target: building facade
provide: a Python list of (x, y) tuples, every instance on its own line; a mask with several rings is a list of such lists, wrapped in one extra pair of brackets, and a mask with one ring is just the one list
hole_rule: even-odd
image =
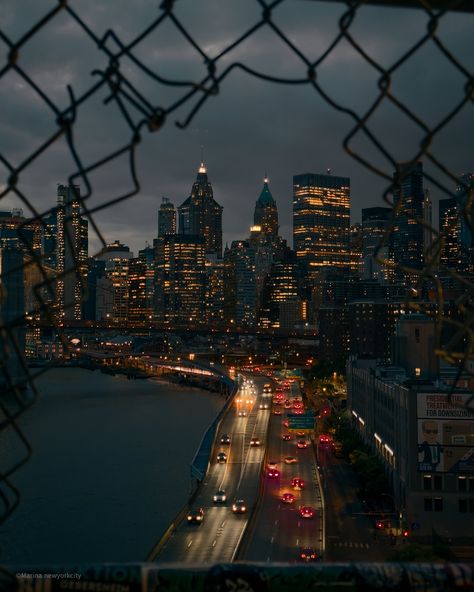
[(433, 351), (432, 347), (435, 337), (435, 326), (425, 316), (408, 314), (400, 321), (395, 338), (395, 366), (384, 366), (373, 360), (351, 358), (347, 364), (348, 404), (354, 426), (365, 443), (370, 446), (383, 464), (392, 487), (397, 514), (396, 526), (409, 532), (409, 536), (431, 542), (434, 535), (450, 538), (453, 544), (472, 544), (474, 540), (471, 526), (474, 512), (474, 437), (472, 433), (472, 415), (466, 406), (473, 393), (460, 388), (451, 393), (451, 385), (440, 373), (434, 381), (426, 377), (434, 376)]
[(223, 209), (214, 199), (212, 186), (208, 178), (207, 170), (203, 162), (200, 164), (196, 180), (192, 187), (190, 196), (178, 207), (179, 227), (179, 234), (182, 235), (198, 236), (204, 238), (205, 254), (215, 255), (220, 258), (222, 255), (222, 213)]
[(390, 268), (389, 263), (392, 259), (391, 252), (391, 238), (386, 233), (391, 219), (392, 209), (383, 207), (362, 208), (362, 275), (363, 279), (378, 279), (384, 281), (388, 280), (390, 276)]
[[(122, 326), (127, 326), (129, 321), (130, 273), (131, 260), (133, 259), (133, 254), (128, 246), (121, 243), (118, 240), (113, 243), (109, 244), (97, 258), (99, 260), (105, 262), (105, 276), (102, 280), (98, 282), (98, 297), (102, 298), (102, 302), (97, 311), (100, 319), (110, 324)], [(112, 293), (107, 297), (107, 291)]]
[(350, 179), (346, 177), (341, 177), (328, 174), (306, 174), (293, 176), (293, 229), (294, 249), (300, 262), (306, 270), (310, 278), (316, 277), (321, 268), (329, 267), (333, 269), (350, 269), (353, 263), (351, 254), (350, 233)]
[(177, 234), (179, 235), (167, 235), (157, 241), (156, 248), (155, 277), (155, 310), (157, 320), (166, 323), (172, 323), (186, 326), (203, 325), (206, 321), (206, 303), (205, 299), (206, 281), (206, 260), (205, 253), (206, 243), (202, 236)]
[(394, 190), (393, 194), (395, 211), (394, 225), (392, 234), (394, 261), (398, 268), (398, 275), (402, 277), (410, 274), (410, 270), (420, 270), (424, 263), (424, 228), (422, 222), (425, 217), (424, 212), (425, 194), (423, 186), (423, 166), (421, 162), (413, 164), (407, 163), (401, 163), (393, 175), (393, 182)]
[(159, 209), (158, 216), (158, 237), (161, 237), (167, 234), (176, 234), (177, 227), (176, 226), (176, 211), (174, 206), (172, 202), (167, 198), (163, 196), (162, 201)]
[(57, 272), (56, 293), (59, 318), (80, 320), (82, 313), (82, 304), (85, 294), (87, 282), (88, 234), (88, 221), (82, 216), (81, 207), (80, 188), (76, 185), (63, 185), (59, 184), (57, 188), (57, 198), (56, 219), (57, 223), (56, 252), (56, 268)]

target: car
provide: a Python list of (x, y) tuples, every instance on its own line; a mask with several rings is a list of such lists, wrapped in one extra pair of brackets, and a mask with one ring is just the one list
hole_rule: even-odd
[(250, 441), (250, 446), (260, 446), (261, 444), (261, 442), (259, 438), (257, 437), (252, 437)]
[(231, 440), (229, 435), (227, 434), (223, 434), (220, 440), (220, 443), (225, 445), (230, 444), (230, 442)]
[(315, 514), (315, 509), (309, 506), (301, 506), (299, 509), (300, 516), (304, 518), (312, 518)]
[(247, 415), (247, 414), (246, 410), (242, 409), (238, 411), (238, 416), (241, 417), (246, 417)]
[(296, 490), (302, 490), (304, 487), (304, 481), (302, 478), (296, 477), (294, 478), (293, 478), (291, 482), (291, 486)]
[(285, 441), (290, 441), (292, 437), (290, 433), (285, 433), (282, 435), (282, 439)]
[(287, 401), (285, 401), (284, 406), (285, 409), (291, 409), (292, 407), (292, 406), (291, 402)]
[(305, 440), (298, 440), (297, 443), (297, 448), (300, 449), (304, 449), (308, 448), (308, 442)]
[(292, 464), (297, 463), (297, 459), (295, 457), (291, 456), (287, 456), (286, 458), (285, 456), (284, 462), (287, 464)]
[(280, 477), (280, 473), (278, 469), (269, 469), (267, 473), (267, 474), (269, 478), (273, 478), (275, 479)]
[(244, 500), (240, 499), (234, 502), (232, 508), (233, 513), (238, 514), (242, 514), (246, 512), (247, 510), (246, 504)]
[(293, 405), (294, 409), (299, 409), (303, 407), (302, 403), (298, 401), (293, 401)]
[(266, 403), (263, 402), (259, 404), (259, 408), (260, 410), (264, 410), (269, 409), (269, 405), (270, 404)]
[(263, 385), (263, 393), (270, 394), (272, 391), (271, 384), (267, 383)]
[(299, 439), (305, 438), (306, 434), (305, 432), (299, 431), (297, 432), (296, 433), (296, 437)]
[(194, 524), (192, 523), (201, 524), (204, 518), (204, 512), (203, 508), (199, 508), (197, 509), (193, 509), (188, 512), (187, 516), (187, 520), (188, 524)]
[(276, 415), (280, 416), (282, 415), (282, 411), (279, 409), (275, 409), (274, 411), (273, 409), (273, 414)]
[(282, 497), (282, 502), (289, 504), (294, 503), (296, 498), (294, 494), (287, 492), (288, 493), (284, 493)]
[(227, 462), (227, 457), (226, 453), (222, 452), (219, 452), (216, 459), (218, 463), (222, 464)]
[(300, 549), (300, 553), (299, 556), (302, 561), (310, 562), (311, 561), (316, 561), (318, 560), (318, 556), (316, 552), (313, 548), (309, 547), (305, 547), (305, 548)]
[(321, 435), (320, 434), (319, 441), (322, 444), (327, 444), (331, 442), (331, 438), (327, 435), (323, 435), (325, 434)]
[(282, 403), (283, 402), (279, 399), (273, 399), (272, 401), (274, 405), (281, 405)]
[(214, 494), (213, 498), (213, 502), (216, 503), (225, 503), (227, 499), (226, 493), (225, 490), (219, 490)]
[(272, 460), (268, 460), (270, 461), (267, 461), (267, 468), (270, 469), (275, 469), (279, 466), (278, 465), (277, 461)]
[(293, 412), (294, 415), (303, 415), (304, 413), (303, 409), (299, 408), (301, 409), (294, 409)]

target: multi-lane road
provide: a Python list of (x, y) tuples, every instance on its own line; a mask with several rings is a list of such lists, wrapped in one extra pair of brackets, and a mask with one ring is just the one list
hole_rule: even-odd
[[(149, 559), (164, 562), (183, 561), (202, 564), (233, 561), (244, 532), (254, 503), (256, 499), (265, 447), (270, 409), (260, 409), (260, 403), (263, 399), (262, 389), (263, 381), (259, 381), (260, 385), (252, 389), (248, 387), (241, 387), (235, 398), (241, 398), (243, 403), (234, 405), (223, 419), (219, 428), (210, 468), (192, 503), (191, 508), (204, 508), (204, 518), (201, 524), (189, 524), (186, 518), (180, 523), (159, 555)], [(233, 514), (232, 505), (236, 499), (244, 499), (248, 510), (243, 514)], [(227, 501), (222, 504), (214, 504), (213, 497), (218, 490), (226, 490)], [(218, 452), (224, 452), (227, 456), (227, 462), (220, 464), (216, 461)], [(225, 434), (230, 435), (230, 444), (220, 444), (220, 439)], [(250, 440), (257, 437), (261, 440), (261, 446), (250, 446)], [(238, 411), (244, 409), (247, 416), (239, 416)], [(254, 401), (248, 405), (247, 400)]]
[[(253, 378), (253, 387), (248, 382), (240, 388), (235, 398), (235, 403), (220, 424), (209, 470), (191, 505), (192, 509), (202, 508), (205, 516), (200, 524), (191, 523), (184, 517), (160, 552), (148, 559), (164, 562), (184, 561), (199, 564), (230, 562), (237, 559), (261, 561), (298, 561), (301, 548), (313, 547), (319, 558), (324, 552), (323, 509), (314, 454), (308, 438), (308, 448), (297, 448), (297, 437), (293, 432), (289, 441), (283, 440), (282, 435), (289, 432), (284, 423), (286, 416), (292, 409), (284, 409), (283, 405), (272, 406), (272, 397), (262, 392), (267, 379)], [(232, 504), (239, 499), (244, 499), (247, 508), (244, 514), (234, 514)], [(298, 386), (294, 382), (284, 396), (291, 402), (300, 395)], [(301, 506), (311, 506), (316, 512), (312, 518), (302, 518), (299, 510)], [(218, 490), (225, 490), (227, 498), (225, 503), (214, 504), (213, 497)], [(275, 461), (279, 475), (276, 479), (268, 475), (268, 461)], [(294, 477), (302, 478), (305, 484), (301, 490), (296, 490), (290, 485)], [(283, 503), (282, 494), (289, 491), (296, 497), (292, 504)], [(217, 455), (223, 451), (227, 457), (226, 463), (217, 463)], [(220, 444), (223, 435), (230, 435), (230, 444)], [(260, 439), (260, 446), (250, 445), (253, 438)], [(285, 463), (284, 459), (291, 456), (296, 460), (290, 464)], [(270, 404), (268, 409), (261, 409), (262, 402)], [(273, 414), (276, 409), (281, 409), (282, 415)], [(238, 415), (245, 408), (246, 416)]]
[[(291, 413), (292, 410), (281, 407), (282, 415), (272, 414), (268, 432), (266, 462), (275, 461), (281, 477), (275, 479), (268, 476), (269, 470), (264, 474), (263, 491), (258, 509), (250, 529), (246, 534), (246, 538), (241, 555), (242, 559), (258, 561), (278, 561), (291, 562), (300, 560), (300, 551), (304, 548), (311, 548), (315, 550), (318, 557), (322, 558), (324, 551), (324, 522), (323, 507), (314, 453), (308, 437), (299, 437), (284, 425), (286, 413)], [(292, 400), (299, 397), (299, 389), (296, 383), (292, 383), (290, 391), (285, 393), (286, 400)], [(310, 518), (301, 517), (299, 510), (301, 506), (312, 507), (316, 514)], [(303, 479), (304, 485), (303, 490), (295, 490), (290, 483), (296, 477)], [(283, 503), (282, 498), (284, 493), (292, 493), (295, 497), (294, 503)], [(306, 440), (309, 448), (297, 448), (297, 440)], [(297, 460), (288, 465), (285, 461), (285, 457), (292, 457)], [(283, 439), (283, 434), (290, 434), (291, 439), (287, 441)]]

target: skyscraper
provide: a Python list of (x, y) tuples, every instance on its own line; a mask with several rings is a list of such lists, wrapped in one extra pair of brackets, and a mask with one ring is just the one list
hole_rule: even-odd
[(292, 329), (303, 320), (303, 304), (301, 296), (301, 277), (299, 265), (295, 253), (287, 248), (283, 257), (279, 260), (274, 262), (266, 279), (260, 306), (258, 322), (259, 326), (288, 329)]
[(207, 170), (202, 161), (198, 170), (197, 178), (192, 187), (190, 196), (178, 207), (179, 227), (179, 234), (186, 235), (201, 236), (204, 240), (206, 254), (213, 254), (220, 258), (222, 255), (222, 215), (223, 207), (218, 204), (214, 199), (212, 185), (208, 179)]
[(460, 240), (461, 262), (461, 272), (470, 273), (474, 272), (474, 235), (473, 231), (474, 217), (474, 173), (464, 173), (460, 178), (456, 188), (456, 199), (458, 203), (458, 211), (460, 219)]
[[(2, 327), (2, 346), (0, 350), (0, 393), (19, 386), (21, 380), (27, 378), (22, 355), (25, 349), (25, 328), (24, 324), (25, 306), (24, 281), (24, 255), (21, 249), (22, 243), (18, 236), (18, 230), (13, 230), (17, 233), (16, 245), (12, 236), (5, 238), (0, 238), (0, 290), (2, 296), (0, 300), (0, 316)], [(25, 388), (27, 383), (24, 383), (21, 388)]]
[(439, 200), (439, 230), (442, 237), (442, 246), (440, 254), (440, 261), (441, 265), (452, 270), (458, 271), (461, 266), (461, 221), (458, 210), (458, 204), (456, 198), (451, 197)]
[(275, 238), (278, 236), (278, 231), (279, 227), (278, 222), (278, 215), (277, 206), (275, 201), (268, 186), (268, 179), (266, 176), (264, 180), (264, 185), (255, 206), (254, 215), (254, 225), (260, 227), (261, 233), (270, 237)]
[(468, 173), (461, 176), (457, 185), (454, 197), (444, 199), (439, 201), (439, 228), (443, 238), (443, 246), (440, 259), (442, 265), (462, 273), (472, 273), (474, 269), (474, 238), (472, 230), (474, 215), (474, 173)]
[(57, 188), (57, 210), (56, 268), (58, 273), (57, 285), (57, 302), (59, 309), (59, 314), (66, 319), (81, 320), (81, 304), (84, 296), (87, 279), (88, 233), (88, 222), (81, 214), (80, 186), (72, 185), (63, 185), (59, 184)]
[[(400, 163), (393, 175), (394, 191), (394, 204), (396, 211), (393, 232), (393, 247), (395, 265), (414, 269), (421, 269), (424, 263), (424, 229), (422, 223), (424, 219), (424, 209), (425, 193), (423, 187), (423, 167), (421, 161), (414, 164), (408, 163)], [(398, 275), (404, 275), (404, 270), (398, 270)]]
[(205, 282), (206, 278), (205, 255), (205, 243), (203, 237), (194, 235), (166, 235), (156, 243), (155, 292), (155, 309), (158, 320), (181, 325), (190, 325), (202, 324), (206, 322)]
[(176, 234), (176, 211), (174, 205), (168, 198), (164, 197), (162, 199), (162, 203), (159, 210), (158, 217), (158, 237), (161, 237), (167, 234)]
[(224, 301), (225, 305), (224, 310), (225, 320), (235, 326), (254, 326), (256, 322), (257, 308), (257, 295), (255, 261), (255, 250), (247, 239), (239, 241), (233, 241), (230, 248), (226, 248), (224, 253), (225, 271), (224, 288), (225, 292)]
[(362, 208), (362, 249), (363, 271), (362, 275), (364, 279), (388, 279), (389, 271), (388, 266), (378, 261), (389, 261), (391, 256), (390, 237), (385, 235), (392, 212), (392, 208), (382, 207)]
[(111, 298), (105, 299), (98, 308), (98, 314), (102, 320), (106, 320), (111, 323), (119, 325), (125, 325), (128, 323), (130, 310), (129, 303), (130, 290), (129, 288), (131, 259), (133, 259), (133, 254), (128, 246), (121, 244), (118, 240), (113, 243), (109, 244), (97, 258), (98, 259), (105, 262), (105, 274), (108, 282), (100, 283), (100, 288), (102, 292), (108, 284), (111, 289)]
[(314, 279), (320, 270), (325, 267), (350, 269), (351, 265), (350, 229), (350, 179), (346, 177), (341, 177), (328, 174), (316, 174), (309, 173), (293, 176), (293, 229), (294, 247), (299, 261), (303, 264), (310, 279)]

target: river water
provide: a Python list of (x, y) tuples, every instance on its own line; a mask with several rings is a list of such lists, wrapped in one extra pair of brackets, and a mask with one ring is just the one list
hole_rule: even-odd
[(218, 394), (152, 380), (129, 380), (80, 369), (52, 369), (37, 380), (40, 396), (38, 402), (24, 414), (19, 422), (33, 448), (33, 456), (11, 479), (21, 492), (21, 504), (0, 529), (0, 563), (58, 563), (119, 561), (143, 561), (159, 537), (186, 501), (191, 488), (190, 463), (205, 431), (225, 402)]

